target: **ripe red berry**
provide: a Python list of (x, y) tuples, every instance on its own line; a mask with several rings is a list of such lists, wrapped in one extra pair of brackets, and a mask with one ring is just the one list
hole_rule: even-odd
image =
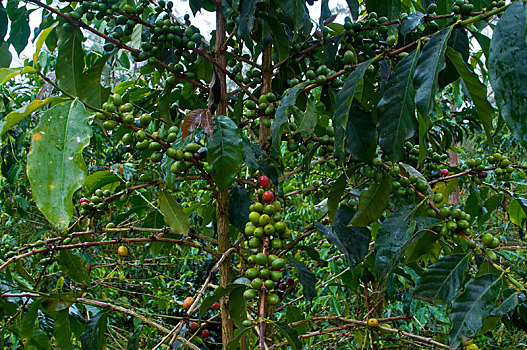
[(201, 160), (202, 156), (202, 154), (198, 152), (194, 152), (193, 154), (193, 158), (197, 161)]
[(209, 330), (205, 329), (201, 332), (201, 337), (204, 338), (206, 338), (210, 336), (210, 334)]
[(265, 188), (266, 187), (269, 185), (269, 180), (267, 176), (263, 175), (259, 177), (259, 182), (260, 186)]
[(441, 170), (441, 176), (447, 176), (449, 172), (448, 169), (445, 169)]
[(285, 283), (281, 283), (278, 285), (278, 289), (284, 291), (287, 287)]
[(189, 326), (190, 330), (194, 330), (193, 331), (197, 329), (198, 328), (198, 324), (195, 322), (191, 322)]
[(286, 280), (287, 285), (291, 285), (290, 286), (294, 284), (294, 279), (290, 277)]
[(265, 203), (272, 203), (274, 200), (274, 195), (272, 191), (265, 191), (262, 196), (262, 201)]
[(90, 203), (90, 201), (86, 198), (81, 198), (79, 201), (80, 204), (85, 203)]
[(220, 304), (217, 302), (216, 302), (212, 304), (211, 307), (212, 310), (217, 311), (220, 309)]
[(478, 173), (478, 178), (483, 179), (487, 177), (487, 172), (483, 171), (482, 171)]

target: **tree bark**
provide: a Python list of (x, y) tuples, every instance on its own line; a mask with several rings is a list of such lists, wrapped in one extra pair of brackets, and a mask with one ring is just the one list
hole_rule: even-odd
[[(217, 234), (218, 236), (218, 252), (223, 255), (231, 246), (228, 214), (229, 210), (228, 189), (226, 188), (218, 192), (216, 200)], [(221, 8), (222, 0), (215, 0), (216, 10), (216, 31), (215, 54), (215, 60), (220, 67), (226, 68), (226, 63), (225, 54), (221, 51), (226, 39), (225, 28), (225, 19), (222, 13)], [(233, 324), (230, 317), (228, 299), (224, 297), (220, 301), (222, 325), (222, 340), (223, 348), (225, 349), (234, 336)], [(226, 76), (220, 69), (216, 69), (216, 74), (221, 87), (221, 96), (216, 113), (218, 115), (227, 115), (227, 104), (228, 100), (226, 80)], [(231, 283), (231, 259), (228, 257), (219, 265), (220, 285), (224, 287)]]

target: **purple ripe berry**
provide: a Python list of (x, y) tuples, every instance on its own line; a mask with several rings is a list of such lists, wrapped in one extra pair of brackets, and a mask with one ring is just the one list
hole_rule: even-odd
[(290, 277), (286, 280), (287, 285), (293, 285), (294, 283), (294, 279)]
[(278, 289), (284, 291), (287, 287), (288, 286), (284, 283), (280, 283), (278, 286)]
[(483, 171), (482, 171), (478, 173), (478, 178), (483, 179), (487, 177), (487, 172)]
[(202, 156), (202, 154), (198, 152), (194, 152), (193, 154), (193, 158), (197, 161), (201, 160)]

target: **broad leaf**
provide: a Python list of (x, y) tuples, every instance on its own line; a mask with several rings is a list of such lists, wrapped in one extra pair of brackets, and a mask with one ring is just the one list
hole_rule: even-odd
[(301, 284), (303, 288), (303, 293), (306, 299), (310, 302), (317, 296), (316, 287), (315, 289), (316, 278), (314, 273), (310, 271), (304, 263), (292, 258), (289, 258), (288, 261), (298, 270), (299, 274), (299, 279)]
[(401, 160), (404, 153), (404, 142), (415, 135), (417, 130), (417, 121), (415, 117), (415, 102), (414, 104), (415, 93), (413, 80), (415, 71), (419, 57), (419, 50), (418, 49), (399, 62), (390, 76), (386, 85), (383, 96), (378, 105), (378, 122), (377, 129), (379, 136), (379, 145), (388, 155), (392, 161), (396, 162)]
[(279, 331), (283, 332), (282, 333), (286, 338), (291, 349), (296, 350), (301, 350), (302, 348), (302, 344), (299, 339), (297, 331), (284, 322), (277, 322), (276, 325)]
[(447, 303), (453, 299), (458, 293), (461, 287), (468, 264), (469, 256), (462, 254), (456, 254), (445, 256), (427, 268), (418, 281), (414, 291), (415, 298), (432, 302)]
[(346, 130), (346, 137), (345, 148), (346, 152), (350, 154), (354, 160), (364, 161), (369, 163), (375, 157), (377, 146), (377, 133), (376, 126), (371, 113), (366, 112), (357, 108), (352, 107), (349, 111), (349, 115)]
[(415, 72), (414, 83), (416, 95), (416, 104), (417, 108), (423, 117), (427, 117), (434, 108), (435, 100), (435, 96), (438, 90), (438, 74), (445, 66), (445, 53), (448, 41), (454, 27), (451, 26), (434, 35), (423, 48), (419, 58)]
[(177, 202), (171, 194), (166, 191), (161, 191), (159, 200), (160, 204), (160, 209), (163, 214), (165, 221), (170, 227), (174, 232), (184, 234), (188, 232), (190, 225), (190, 221), (188, 217), (183, 210), (182, 206)]
[(29, 24), (29, 17), (30, 13), (25, 6), (22, 6), (17, 8), (13, 8), (9, 5), (18, 3), (14, 1), (12, 2), (8, 2), (8, 12), (10, 23), (10, 30), (9, 32), (10, 36), (8, 42), (15, 48), (16, 52), (20, 55), (27, 45), (31, 32)]
[(340, 158), (343, 154), (345, 134), (346, 127), (347, 127), (350, 110), (357, 87), (358, 82), (362, 79), (369, 65), (373, 62), (375, 58), (373, 58), (359, 65), (346, 79), (342, 88), (337, 95), (336, 100), (337, 108), (333, 117), (333, 125), (335, 129), (335, 155)]
[(527, 134), (525, 126), (527, 122), (527, 69), (527, 45), (525, 37), (526, 20), (525, 15), (525, 5), (521, 2), (514, 2), (505, 12), (499, 21), (493, 33), (490, 49), (488, 64), (490, 80), (502, 116), (515, 138), (525, 147), (527, 146)]
[(104, 350), (106, 343), (105, 334), (107, 326), (107, 322), (109, 311), (103, 310), (98, 313), (89, 320), (83, 333), (81, 337), (82, 349), (98, 350)]
[(35, 65), (37, 64), (38, 60), (38, 56), (43, 45), (45, 41), (53, 29), (57, 26), (58, 22), (55, 22), (52, 26), (43, 30), (39, 35), (35, 45), (36, 49), (34, 54), (33, 55), (33, 60)]
[(275, 117), (271, 126), (272, 146), (274, 152), (278, 152), (280, 148), (281, 139), (283, 127), (288, 120), (288, 111), (291, 106), (295, 105), (298, 94), (302, 91), (306, 84), (299, 84), (290, 89), (286, 93), (283, 97), (281, 102), (275, 113)]
[(389, 19), (396, 19), (399, 15), (401, 7), (401, 0), (366, 0), (366, 7), (368, 12), (376, 12), (380, 16), (385, 16)]
[(497, 298), (499, 295), (503, 282), (499, 277), (493, 274), (486, 274), (471, 280), (466, 284), (464, 292), (459, 297), (454, 300), (451, 313), (452, 327), (449, 337), (451, 349), (455, 349), (459, 344), (462, 338), (473, 338), (483, 326), (485, 320), (493, 309)]
[(0, 86), (3, 85), (10, 80), (15, 77), (22, 74), (35, 72), (35, 68), (27, 66), (26, 67), (16, 68), (1, 68), (0, 71)]
[(240, 15), (237, 17), (238, 31), (238, 35), (245, 41), (247, 45), (252, 45), (250, 35), (252, 31), (254, 26), (255, 14), (257, 0), (240, 0), (239, 11)]
[(54, 314), (54, 331), (53, 333), (58, 346), (63, 350), (73, 350), (74, 348), (71, 340), (72, 332), (70, 326), (69, 315), (69, 311), (66, 309), (59, 311)]
[(229, 295), (233, 291), (237, 289), (245, 290), (248, 287), (244, 284), (232, 283), (224, 287), (221, 286), (216, 289), (213, 294), (203, 299), (200, 305), (199, 310), (199, 318), (201, 319), (205, 313), (209, 310), (214, 303), (218, 301), (223, 297)]
[(68, 250), (62, 250), (57, 256), (57, 262), (63, 272), (72, 279), (77, 282), (85, 284), (89, 283), (90, 278), (86, 271), (86, 265), (80, 257), (72, 251)]
[(57, 83), (60, 88), (66, 92), (75, 96), (80, 97), (85, 83), (83, 79), (84, 61), (84, 51), (82, 45), (82, 33), (79, 28), (69, 31), (61, 27), (58, 31), (58, 53), (55, 71), (57, 79)]
[(425, 15), (426, 14), (424, 14), (420, 12), (415, 12), (417, 13), (412, 13), (407, 16), (402, 22), (400, 32), (402, 36), (405, 36), (418, 26), (423, 23)]
[(42, 303), (42, 299), (38, 299), (33, 302), (30, 306), (28, 312), (22, 315), (22, 321), (20, 329), (20, 334), (23, 340), (27, 342), (32, 336), (39, 309)]
[(347, 174), (343, 174), (332, 184), (327, 203), (328, 209), (328, 215), (331, 223), (333, 223), (333, 220), (345, 189), (347, 185)]
[(31, 184), (33, 196), (38, 207), (49, 221), (56, 227), (61, 228), (67, 227), (73, 213), (72, 197), (75, 191), (81, 187), (86, 177), (86, 166), (82, 156), (82, 151), (89, 143), (92, 131), (88, 124), (88, 116), (82, 103), (76, 100), (68, 103), (62, 103), (53, 107), (44, 113), (38, 126), (33, 130), (31, 148), (28, 157), (27, 174)]
[(269, 26), (273, 40), (273, 45), (275, 50), (278, 54), (280, 60), (284, 60), (289, 57), (290, 49), (291, 45), (282, 23), (273, 16), (267, 15), (265, 13), (261, 13), (260, 16), (265, 19), (265, 20)]
[(492, 125), (494, 117), (494, 109), (487, 99), (487, 86), (480, 82), (478, 75), (473, 72), (470, 66), (465, 63), (460, 53), (450, 48), (447, 48), (446, 54), (454, 65), (463, 80), (472, 100), (473, 101), (485, 131), (489, 144), (492, 144)]
[(211, 113), (208, 109), (197, 109), (192, 111), (187, 115), (185, 117), (181, 126), (182, 138), (183, 139), (192, 134), (196, 130), (198, 126), (202, 126), (205, 131), (211, 138), (214, 130), (213, 117)]
[(214, 132), (212, 136), (208, 141), (208, 150), (207, 155), (208, 161), (212, 169), (212, 175), (215, 183), (219, 190), (225, 188), (231, 184), (238, 171), (238, 168), (242, 165), (243, 157), (243, 146), (241, 136), (236, 124), (230, 118), (223, 116), (218, 116), (214, 118)]
[(127, 344), (127, 350), (139, 350), (139, 342), (141, 333), (143, 326), (142, 324), (136, 328), (134, 332), (130, 337)]
[(111, 171), (103, 170), (105, 171), (98, 171), (88, 175), (85, 181), (84, 185), (86, 189), (87, 194), (90, 195), (98, 189), (113, 183), (122, 181), (121, 178)]
[(36, 100), (22, 107), (15, 111), (11, 112), (6, 116), (5, 120), (0, 121), (0, 136), (4, 134), (11, 129), (22, 120), (29, 115), (35, 111), (40, 109), (48, 105), (60, 102), (64, 102), (68, 100), (67, 98), (57, 97), (49, 97), (44, 100)]
[(251, 203), (251, 196), (249, 190), (248, 190), (241, 186), (235, 186), (230, 190), (229, 195), (229, 223), (235, 227), (239, 232), (244, 232), (245, 225), (248, 221), (248, 217), (250, 212), (249, 208)]
[(372, 182), (367, 190), (363, 191), (360, 196), (359, 199), (358, 209), (355, 215), (351, 221), (351, 225), (358, 227), (363, 227), (368, 225), (377, 220), (385, 209), (388, 203), (391, 192), (391, 178), (384, 178), (380, 183)]

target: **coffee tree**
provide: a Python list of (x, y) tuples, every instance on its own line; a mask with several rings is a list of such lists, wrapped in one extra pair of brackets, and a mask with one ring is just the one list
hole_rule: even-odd
[[(74, 1), (6, 0), (0, 6), (1, 161), (0, 342), (5, 349), (156, 349), (175, 348), (272, 349), (497, 348), (513, 348), (523, 343), (527, 320), (523, 240), (527, 210), (524, 162), (521, 155), (526, 145), (527, 77), (526, 5), (523, 1), (457, 0), (348, 0), (344, 21), (329, 9), (329, 0), (189, 0), (192, 13), (177, 17), (179, 2), (156, 0), (90, 0)], [(28, 47), (35, 53), (21, 67), (9, 68), (13, 50), (19, 54)], [(215, 28), (208, 34), (194, 16), (199, 12), (215, 15)], [(43, 16), (38, 28), (30, 28), (29, 17), (38, 8)], [(320, 18), (314, 21), (308, 12), (312, 6), (320, 6)], [(36, 38), (27, 46), (32, 30)]]

